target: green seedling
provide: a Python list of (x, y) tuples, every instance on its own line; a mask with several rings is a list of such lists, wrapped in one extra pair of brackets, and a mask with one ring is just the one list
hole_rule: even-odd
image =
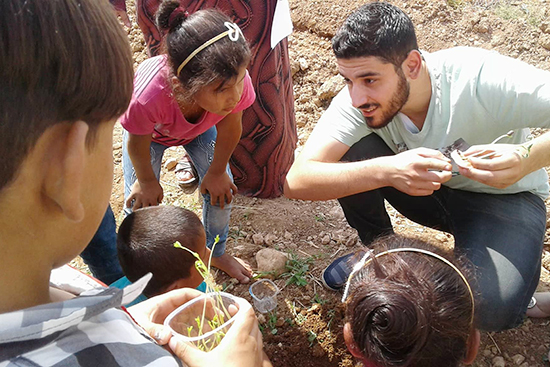
[[(224, 304), (220, 294), (222, 288), (216, 284), (215, 280), (210, 270), (210, 265), (215, 247), (219, 241), (219, 235), (216, 236), (208, 262), (208, 265), (205, 264), (197, 253), (185, 247), (178, 241), (174, 242), (174, 247), (180, 249), (187, 251), (195, 257), (195, 267), (203, 279), (206, 284), (206, 293), (214, 293), (214, 309), (222, 311), (206, 322), (211, 329), (214, 330), (222, 325), (231, 318), (231, 317)], [(214, 334), (214, 342), (206, 338), (199, 343), (198, 348), (207, 352), (216, 347), (225, 335), (225, 332), (221, 331)], [(204, 334), (205, 319), (206, 311), (206, 302), (204, 302), (202, 314), (194, 319), (198, 329), (197, 336), (200, 336)], [(190, 337), (193, 330), (193, 326), (188, 326), (187, 332)]]
[(313, 303), (318, 303), (316, 304), (324, 305), (328, 301), (322, 298), (316, 293), (315, 294), (313, 299)]
[(312, 256), (306, 259), (300, 259), (293, 254), (286, 264), (286, 270), (288, 271), (280, 276), (288, 278), (286, 282), (287, 285), (294, 284), (300, 286), (304, 286), (308, 284), (306, 276), (309, 270), (309, 266), (313, 260)]
[(310, 330), (307, 333), (307, 338), (310, 344), (310, 348), (312, 346), (317, 339), (318, 337), (316, 333)]

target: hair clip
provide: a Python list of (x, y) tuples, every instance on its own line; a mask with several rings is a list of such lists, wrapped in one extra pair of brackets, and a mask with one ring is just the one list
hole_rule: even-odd
[(234, 42), (238, 40), (240, 34), (244, 40), (244, 35), (241, 30), (236, 23), (224, 22), (224, 24), (227, 28), (229, 32), (228, 35), (229, 39)]

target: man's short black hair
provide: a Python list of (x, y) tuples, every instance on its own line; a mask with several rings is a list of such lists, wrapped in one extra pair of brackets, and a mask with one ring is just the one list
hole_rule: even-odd
[(150, 272), (154, 275), (143, 292), (148, 297), (154, 296), (164, 292), (169, 285), (180, 279), (189, 277), (191, 269), (194, 265), (196, 259), (187, 251), (173, 247), (175, 242), (179, 241), (181, 245), (195, 252), (202, 253), (206, 245), (204, 228), (198, 216), (189, 210), (180, 207), (160, 205), (137, 210), (126, 217), (120, 226), (117, 238), (117, 248), (119, 260), (124, 273), (129, 280), (133, 282)]
[(412, 21), (403, 11), (393, 5), (383, 2), (374, 2), (362, 6), (351, 14), (333, 37), (332, 44), (336, 58), (345, 59), (374, 56), (379, 58), (383, 61), (399, 67), (406, 58), (410, 51), (418, 49), (417, 41)]

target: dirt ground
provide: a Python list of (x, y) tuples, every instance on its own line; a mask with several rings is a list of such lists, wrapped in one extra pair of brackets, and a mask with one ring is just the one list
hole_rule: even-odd
[[(275, 366), (354, 366), (355, 362), (347, 352), (342, 337), (343, 311), (339, 303), (340, 295), (325, 290), (318, 281), (322, 269), (338, 256), (359, 248), (356, 234), (348, 226), (336, 201), (318, 202), (293, 201), (283, 198), (268, 200), (238, 196), (234, 204), (228, 251), (256, 266), (255, 253), (262, 248), (269, 247), (292, 254), (309, 268), (304, 274), (306, 286), (286, 285), (286, 277), (275, 281), (282, 290), (278, 297), (278, 307), (273, 314), (259, 315), (263, 330), (266, 351)], [(391, 1), (409, 14), (415, 24), (421, 49), (432, 51), (457, 46), (473, 46), (496, 50), (503, 54), (518, 58), (543, 69), (550, 70), (550, 0), (513, 1), (509, 0), (448, 0)], [(348, 14), (366, 1), (354, 0), (289, 0), (295, 29), (289, 41), (294, 84), (295, 104), (300, 149), (331, 100), (330, 90), (343, 86), (330, 46), (330, 39)], [(550, 348), (549, 320), (526, 320), (520, 328), (500, 333), (483, 333), (481, 347), (474, 366), (544, 366), (543, 358)], [(403, 218), (400, 214), (389, 208), (396, 232), (410, 236), (419, 236), (437, 245), (448, 247), (453, 245), (452, 236), (422, 227)], [(177, 186), (174, 173), (162, 171), (161, 182), (165, 190), (165, 204), (184, 205), (199, 213), (201, 205), (199, 195), (184, 196)], [(114, 187), (111, 202), (116, 214), (123, 206), (123, 184), (121, 162), (121, 127), (116, 126), (114, 155), (115, 167)], [(135, 26), (128, 31), (135, 56), (136, 66), (146, 58), (143, 41), (133, 13), (133, 3), (128, 1), (129, 13)], [(548, 232), (546, 237), (540, 290), (550, 289), (550, 243)], [(231, 293), (251, 300), (247, 286), (234, 284), (223, 274), (217, 274), (217, 280)], [(182, 155), (182, 148), (172, 148), (166, 154), (165, 159)], [(262, 234), (264, 244), (254, 244), (253, 234)]]

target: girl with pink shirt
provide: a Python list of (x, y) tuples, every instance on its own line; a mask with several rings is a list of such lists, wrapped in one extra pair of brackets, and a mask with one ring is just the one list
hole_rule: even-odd
[(189, 15), (177, 1), (169, 0), (162, 3), (157, 14), (158, 27), (166, 33), (165, 40), (167, 54), (148, 59), (139, 66), (135, 74), (133, 98), (128, 109), (121, 119), (121, 123), (124, 128), (123, 159), (125, 186), (126, 212), (162, 203), (163, 190), (159, 182), (161, 163), (164, 150), (171, 146), (184, 145), (200, 176), (200, 189), (204, 199), (203, 210), (203, 222), (206, 230), (208, 247), (212, 249), (215, 239), (219, 235), (219, 241), (214, 248), (212, 264), (243, 283), (250, 281), (251, 272), (249, 266), (225, 253), (232, 198), (237, 191), (228, 163), (241, 135), (242, 111), (254, 103), (255, 93), (246, 68), (250, 60), (250, 49), (240, 29), (224, 14), (215, 10), (202, 10)]

